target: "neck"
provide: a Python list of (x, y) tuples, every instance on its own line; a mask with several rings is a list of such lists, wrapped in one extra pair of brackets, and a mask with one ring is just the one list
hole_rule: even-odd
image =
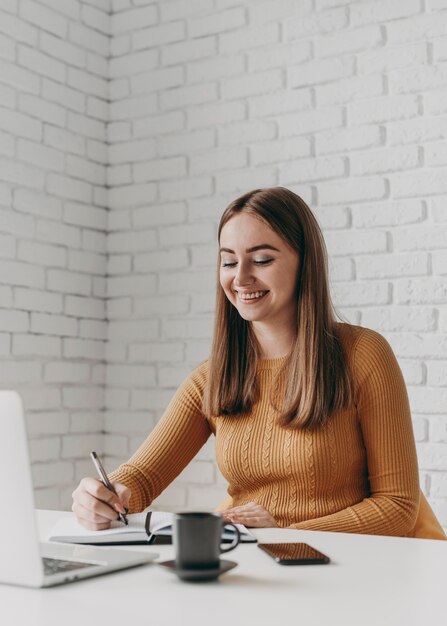
[(268, 325), (254, 322), (252, 326), (254, 334), (259, 346), (261, 358), (272, 359), (286, 356), (290, 351), (295, 339), (295, 332), (290, 328), (286, 327), (282, 327), (278, 329), (273, 329)]

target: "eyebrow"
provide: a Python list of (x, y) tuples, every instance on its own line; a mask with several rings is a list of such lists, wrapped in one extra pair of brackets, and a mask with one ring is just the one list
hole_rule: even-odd
[[(277, 252), (281, 252), (278, 249), (268, 244), (262, 244), (257, 246), (256, 246), (246, 249), (246, 253), (249, 253), (257, 251), (263, 249), (267, 249), (272, 250)], [(226, 252), (231, 254), (235, 254), (234, 250), (228, 249), (230, 248), (221, 247), (219, 252)]]

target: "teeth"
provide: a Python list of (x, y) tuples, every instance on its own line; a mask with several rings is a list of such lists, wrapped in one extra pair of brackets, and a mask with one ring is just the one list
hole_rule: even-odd
[(240, 298), (244, 300), (246, 300), (258, 298), (262, 296), (267, 292), (263, 291), (258, 291), (250, 294), (239, 294)]

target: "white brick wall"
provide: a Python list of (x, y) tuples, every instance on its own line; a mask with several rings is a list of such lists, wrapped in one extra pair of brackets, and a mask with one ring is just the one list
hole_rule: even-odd
[[(106, 209), (96, 200), (104, 189), (106, 167), (105, 120), (98, 115), (101, 105), (107, 112), (107, 83), (109, 2), (94, 8), (89, 1), (58, 2), (46, 0), (17, 0), (0, 7), (0, 152), (4, 155), (0, 167), (0, 317), (0, 388), (17, 388), (23, 395), (27, 416), (37, 505), (43, 507), (66, 507), (77, 476), (76, 467), (95, 444), (103, 452), (103, 425), (104, 385), (96, 370), (105, 358), (104, 341), (106, 337), (105, 303), (97, 281), (104, 278), (106, 269), (105, 243)], [(99, 159), (90, 152), (92, 140), (105, 147)]]
[[(208, 353), (211, 330), (215, 273), (215, 227), (221, 211), (234, 196), (250, 187), (283, 184), (300, 193), (314, 208), (324, 230), (330, 254), (334, 295), (340, 311), (350, 320), (376, 329), (386, 335), (396, 352), (409, 388), (424, 487), (434, 507), (447, 527), (446, 433), (447, 409), (445, 364), (447, 344), (446, 284), (447, 210), (446, 196), (447, 72), (444, 36), (447, 31), (447, 4), (398, 0), (394, 2), (351, 0), (214, 2), (207, 0), (135, 2), (112, 2), (112, 120), (108, 134), (111, 158), (123, 169), (109, 168), (111, 234), (109, 238), (109, 310), (115, 319), (107, 345), (114, 362), (134, 373), (154, 367), (154, 384), (131, 382), (132, 390), (118, 377), (109, 381), (108, 411), (136, 413), (147, 405), (159, 417), (164, 405), (159, 399), (160, 387), (171, 393), (187, 372)], [(160, 499), (160, 507), (214, 505), (224, 491), (223, 482), (213, 470), (212, 444)], [(111, 465), (127, 456), (143, 437), (128, 432), (127, 444), (107, 448), (124, 451), (110, 459)], [(119, 421), (107, 421), (108, 439), (123, 435)], [(145, 7), (150, 24), (135, 22), (135, 12)], [(129, 317), (143, 330), (129, 330)], [(140, 68), (140, 58), (149, 65)]]
[[(214, 300), (216, 223), (223, 209), (235, 195), (252, 187), (283, 184), (298, 192), (315, 210), (327, 238), (336, 305), (349, 320), (377, 329), (389, 339), (399, 359), (410, 393), (424, 491), (447, 528), (447, 399), (446, 394), (447, 304), (447, 160), (445, 144), (447, 129), (446, 2), (345, 0), (261, 0), (81, 0), (59, 3), (54, 0), (15, 0), (0, 15), (0, 348), (7, 383), (23, 390), (27, 406), (39, 504), (59, 506), (68, 504), (73, 484), (90, 469), (84, 454), (93, 445), (106, 453), (109, 468), (128, 457), (158, 419), (177, 385), (209, 351)], [(161, 508), (214, 506), (226, 488), (214, 465), (211, 441), (159, 501)]]

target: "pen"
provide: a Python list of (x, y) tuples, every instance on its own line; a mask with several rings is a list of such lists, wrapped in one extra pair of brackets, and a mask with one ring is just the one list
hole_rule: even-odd
[[(100, 460), (95, 451), (90, 452), (90, 456), (101, 479), (105, 487), (117, 496), (116, 491), (110, 482), (108, 477)], [(126, 525), (128, 525), (128, 521), (125, 514), (118, 513), (118, 519)]]

